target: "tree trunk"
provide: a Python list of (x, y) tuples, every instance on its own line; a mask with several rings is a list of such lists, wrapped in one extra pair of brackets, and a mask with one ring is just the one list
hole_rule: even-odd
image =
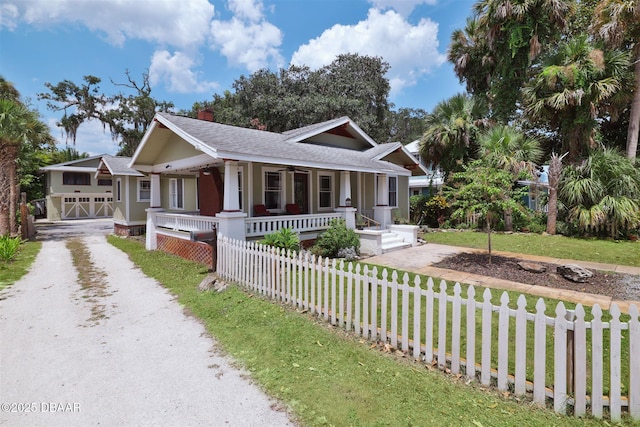
[(8, 174), (8, 154), (6, 150), (7, 146), (0, 141), (0, 236), (9, 235), (10, 233), (9, 209), (10, 201), (10, 182)]
[(487, 224), (488, 244), (488, 262), (491, 266), (492, 262), (492, 254), (491, 233), (491, 217), (489, 213), (487, 216)]
[(638, 139), (640, 131), (640, 49), (637, 49), (638, 51), (634, 68), (635, 83), (633, 100), (631, 106), (629, 124), (627, 138), (627, 157), (631, 159), (635, 159), (638, 146)]
[(16, 173), (17, 165), (16, 163), (18, 155), (18, 147), (14, 145), (9, 145), (5, 151), (6, 157), (7, 174), (9, 181), (9, 232), (12, 236), (17, 235), (18, 230), (17, 221), (17, 214), (18, 206), (17, 202), (18, 198), (17, 187), (17, 178)]
[(505, 231), (510, 232), (514, 231), (513, 230), (513, 213), (512, 209), (509, 209), (505, 210), (504, 215)]
[(550, 185), (549, 190), (548, 206), (547, 221), (547, 225), (546, 232), (551, 235), (556, 235), (557, 213), (557, 188), (551, 187)]

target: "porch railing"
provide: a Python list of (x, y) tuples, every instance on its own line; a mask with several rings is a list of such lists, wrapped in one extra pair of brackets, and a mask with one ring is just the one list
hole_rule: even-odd
[(328, 229), (331, 220), (343, 217), (342, 213), (327, 213), (325, 214), (293, 215), (279, 216), (254, 217), (245, 219), (246, 229), (246, 237), (256, 237), (271, 233), (283, 228), (290, 228), (297, 233), (317, 231)]
[(156, 219), (156, 226), (175, 231), (186, 231), (207, 230), (211, 230), (214, 224), (218, 224), (218, 219), (214, 217), (189, 214), (181, 214), (161, 212), (155, 213)]

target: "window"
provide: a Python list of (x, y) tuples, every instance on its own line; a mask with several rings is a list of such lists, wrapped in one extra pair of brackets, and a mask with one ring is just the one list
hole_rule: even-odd
[(319, 209), (328, 209), (332, 208), (333, 194), (332, 175), (319, 175), (318, 180), (319, 178)]
[(273, 170), (264, 172), (264, 203), (267, 209), (282, 209), (283, 191), (283, 181), (281, 172)]
[(98, 179), (98, 186), (112, 186), (112, 179)]
[(242, 170), (238, 168), (238, 191), (239, 209), (242, 210), (243, 202), (243, 188), (242, 184), (243, 184), (242, 174)]
[(170, 180), (170, 201), (169, 205), (170, 209), (184, 209), (184, 183), (182, 178), (175, 178)]
[(119, 177), (116, 182), (116, 201), (120, 202), (122, 200), (121, 197), (121, 180)]
[(388, 179), (388, 184), (389, 196), (388, 200), (389, 206), (393, 207), (397, 207), (398, 206), (397, 201), (397, 177), (393, 176), (389, 176)]
[(138, 181), (138, 185), (137, 202), (146, 202), (150, 201), (151, 193), (151, 181), (147, 179), (143, 179), (139, 178)]
[(91, 185), (91, 179), (89, 173), (75, 172), (63, 172), (63, 185)]

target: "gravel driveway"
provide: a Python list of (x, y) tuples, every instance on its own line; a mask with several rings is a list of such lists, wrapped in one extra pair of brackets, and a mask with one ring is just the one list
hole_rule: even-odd
[[(146, 276), (130, 262), (125, 254), (107, 243), (104, 236), (111, 230), (111, 221), (102, 220), (92, 221), (82, 220), (38, 227), (43, 246), (30, 272), (18, 282), (0, 293), (0, 424), (12, 425), (82, 426), (93, 425), (158, 425), (271, 426), (293, 425), (282, 410), (215, 349), (217, 345), (199, 322), (184, 314), (182, 308), (162, 286)], [(70, 238), (79, 239), (90, 252), (98, 280), (103, 284), (99, 296), (81, 287), (66, 240)]]

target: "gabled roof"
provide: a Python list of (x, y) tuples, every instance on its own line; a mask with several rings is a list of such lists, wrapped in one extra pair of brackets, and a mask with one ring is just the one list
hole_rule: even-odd
[(131, 161), (130, 157), (103, 155), (96, 174), (104, 173), (105, 169), (112, 176), (118, 175), (119, 176), (134, 176), (141, 177), (145, 176), (145, 175), (136, 170), (131, 168), (128, 166)]
[[(411, 175), (411, 171), (400, 165), (375, 158), (380, 154), (386, 152), (388, 148), (382, 149), (347, 117), (336, 119), (284, 133), (277, 133), (239, 127), (158, 112), (154, 123), (147, 132), (132, 159), (130, 166), (134, 168), (142, 168), (146, 166), (156, 166), (145, 164), (139, 160), (144, 150), (154, 150), (149, 145), (153, 135), (168, 129), (193, 146), (214, 159), (232, 159), (240, 161), (253, 161), (273, 164), (320, 168), (325, 169), (373, 172), (403, 175)], [(372, 148), (364, 150), (349, 149), (333, 146), (321, 145), (308, 140), (313, 137), (338, 127), (345, 125)]]
[(410, 153), (414, 154), (419, 152), (419, 148), (420, 140), (418, 139), (419, 140), (415, 140), (409, 143), (404, 146)]
[(96, 170), (99, 163), (99, 159), (105, 155), (103, 154), (100, 155), (92, 156), (80, 159), (65, 162), (52, 165), (46, 166), (40, 169), (40, 171), (56, 171), (87, 172), (92, 172)]

